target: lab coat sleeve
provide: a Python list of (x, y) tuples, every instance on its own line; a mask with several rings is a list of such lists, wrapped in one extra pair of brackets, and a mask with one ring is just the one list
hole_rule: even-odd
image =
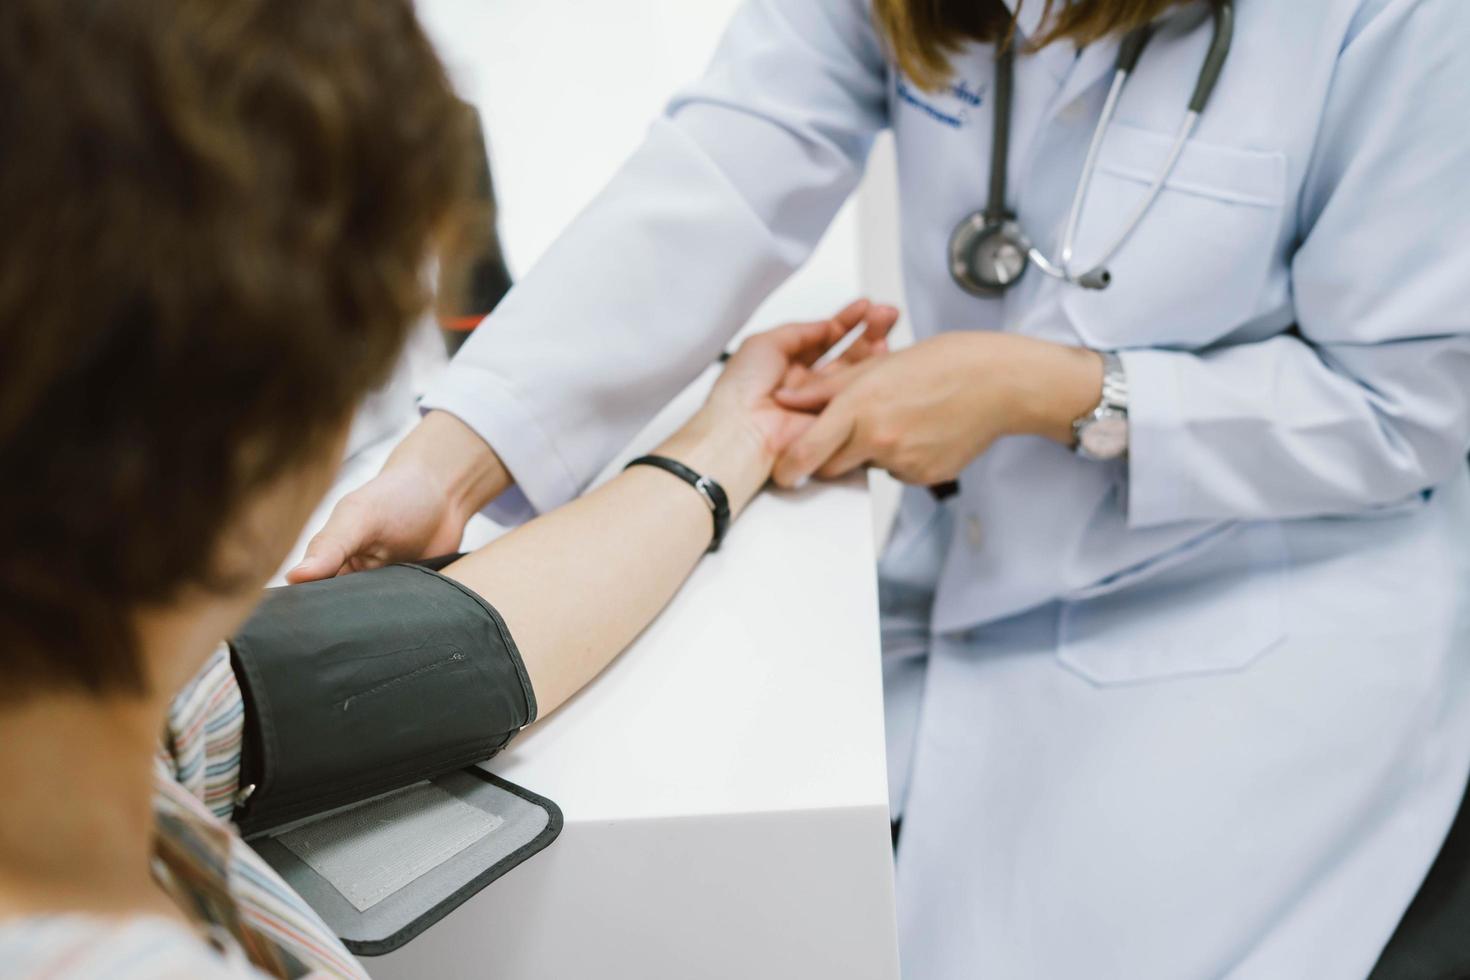
[(475, 429), (499, 454), (520, 488), (489, 512), (498, 520), (520, 519), (573, 498), (660, 407), (711, 363), (764, 297), (806, 258), (859, 178), (874, 136), (886, 123), (886, 67), (864, 0), (748, 0), (733, 19), (704, 78), (675, 99), (650, 129), (643, 144), (470, 339), (421, 407), (450, 411)]
[(1409, 500), (1465, 465), (1470, 436), (1470, 126), (1466, 126), (1464, 95), (1470, 74), (1470, 5), (1461, 0), (1383, 0), (1356, 28), (1341, 53), (1300, 204), (1303, 235), (1290, 266), (1299, 329), (1264, 341), (1197, 353), (1163, 350), (1123, 352), (1130, 388), (1129, 523), (1136, 528), (1187, 520), (1278, 519), (1362, 512)]

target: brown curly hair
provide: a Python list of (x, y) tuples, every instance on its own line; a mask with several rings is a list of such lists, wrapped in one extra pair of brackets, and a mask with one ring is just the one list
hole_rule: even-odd
[[(1012, 31), (1015, 17), (1003, 0), (873, 0), (874, 18), (898, 66), (919, 86), (931, 90), (942, 87), (951, 75), (950, 59), (967, 41), (994, 42)], [(1019, 11), (1023, 3), (1044, 3), (1045, 33), (1031, 42), (1038, 48), (1065, 38), (1083, 47), (1112, 34), (1125, 32), (1155, 19), (1184, 0), (1017, 0), (1014, 10)]]
[(405, 0), (6, 0), (0, 11), (0, 382), (0, 696), (51, 684), (107, 692), (142, 686), (129, 617), (138, 607), (169, 602), (185, 585), (231, 588), (212, 564), (220, 532), (256, 491), (323, 450), (361, 397), (384, 380), (426, 298), (425, 271), (441, 222), (469, 188), (472, 124)]

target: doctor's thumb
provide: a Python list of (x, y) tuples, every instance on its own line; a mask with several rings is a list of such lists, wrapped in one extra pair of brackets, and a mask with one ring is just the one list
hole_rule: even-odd
[(327, 528), (312, 538), (301, 561), (286, 573), (286, 580), (290, 585), (330, 578), (338, 574), (348, 559), (347, 549), (331, 535), (331, 529)]

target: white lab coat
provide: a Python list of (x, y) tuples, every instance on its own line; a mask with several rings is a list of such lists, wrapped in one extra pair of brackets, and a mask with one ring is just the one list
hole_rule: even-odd
[[(957, 55), (955, 86), (935, 95), (903, 82), (885, 59), (863, 0), (750, 0), (734, 21), (708, 73), (654, 123), (643, 146), (467, 345), (425, 404), (455, 412), (494, 444), (520, 484), (500, 512), (544, 510), (571, 499), (658, 407), (710, 361), (763, 296), (802, 261), (858, 178), (875, 133), (890, 126), (897, 137), (908, 316), (919, 339), (942, 330), (1000, 329), (1120, 351), (1131, 384), (1131, 453), (1126, 462), (1099, 466), (1037, 438), (1004, 439), (963, 473), (961, 495), (942, 506), (910, 490), (882, 568), (891, 780), (904, 827), (897, 874), (905, 975), (913, 980), (1101, 978), (1363, 978), (1435, 856), (1470, 771), (1470, 135), (1470, 5), (1461, 0), (1238, 0), (1236, 41), (1219, 87), (1159, 201), (1113, 262), (1111, 288), (1088, 293), (1031, 273), (1004, 299), (974, 299), (951, 283), (943, 256), (951, 229), (984, 201), (991, 134), (992, 49), (974, 44)], [(1018, 59), (1010, 202), (1037, 243), (1053, 253), (1110, 76), (1116, 42), (1076, 52), (1063, 43)], [(1209, 42), (1209, 17), (1199, 4), (1171, 16), (1142, 57), (1102, 151), (1078, 239), (1080, 268), (1110, 243), (1164, 160)], [(1027, 2), (1020, 27), (1034, 36), (1042, 3)]]

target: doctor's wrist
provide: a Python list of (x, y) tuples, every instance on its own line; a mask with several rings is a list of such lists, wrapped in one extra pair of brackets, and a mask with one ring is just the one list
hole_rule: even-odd
[(1073, 422), (1094, 409), (1102, 398), (1103, 362), (1101, 355), (1091, 349), (1025, 338), (1028, 342), (1020, 355), (1020, 363), (1008, 375), (1013, 388), (1012, 399), (1017, 411), (1015, 434), (1038, 435), (1070, 447), (1074, 441)]
[(409, 465), (435, 482), (447, 507), (467, 520), (507, 489), (513, 481), (499, 457), (478, 433), (457, 417), (445, 411), (436, 410), (428, 413), (393, 452), (385, 466)]

